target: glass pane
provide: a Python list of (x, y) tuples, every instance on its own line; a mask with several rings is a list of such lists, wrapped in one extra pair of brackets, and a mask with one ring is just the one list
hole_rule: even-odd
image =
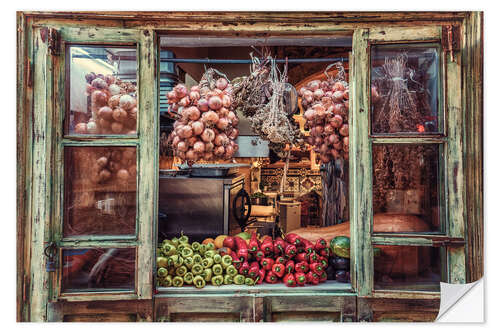
[(396, 144), (373, 144), (373, 192), (374, 232), (417, 232), (440, 231), (440, 204), (439, 167), (439, 145), (428, 144), (424, 145)]
[(396, 290), (439, 291), (440, 287), (439, 283), (442, 281), (441, 260), (441, 254), (445, 251), (435, 247), (415, 246), (393, 246), (379, 245), (374, 247), (374, 281), (375, 289)]
[(68, 66), (70, 80), (69, 99), (69, 116), (66, 130), (67, 134), (94, 135), (104, 134), (123, 135), (136, 135), (137, 105), (137, 82), (136, 78), (137, 64), (135, 48), (90, 47), (86, 46), (71, 46), (67, 48)]
[(62, 255), (62, 292), (90, 291), (127, 290), (134, 290), (135, 284), (135, 270), (136, 252), (135, 248), (105, 248), (87, 249), (64, 249)]
[(402, 45), (377, 45), (372, 47), (371, 59), (372, 101), (372, 133), (415, 133), (426, 134), (440, 132), (441, 127), (438, 108), (440, 83), (439, 78), (439, 46), (427, 45)]
[(65, 193), (65, 199), (63, 232), (65, 237), (84, 235), (120, 235), (135, 234), (136, 218), (136, 194), (137, 190), (136, 171), (136, 147), (65, 147), (65, 171), (64, 175)]

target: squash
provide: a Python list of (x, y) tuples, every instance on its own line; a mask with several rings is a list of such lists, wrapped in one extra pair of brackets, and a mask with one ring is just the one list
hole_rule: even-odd
[(214, 246), (215, 244), (216, 249), (222, 248), (223, 247), (223, 243), (225, 238), (229, 236), (226, 235), (220, 235), (216, 237), (214, 241)]
[(333, 253), (339, 257), (346, 258), (350, 258), (350, 240), (348, 237), (344, 236), (335, 236), (330, 242), (330, 248)]

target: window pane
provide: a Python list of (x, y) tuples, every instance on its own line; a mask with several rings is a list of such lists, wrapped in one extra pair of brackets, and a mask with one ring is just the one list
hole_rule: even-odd
[(62, 269), (62, 292), (122, 290), (134, 290), (135, 284), (135, 270), (136, 252), (135, 248), (107, 248), (87, 249), (67, 249), (63, 250)]
[(65, 237), (84, 235), (120, 235), (135, 234), (136, 218), (136, 194), (137, 190), (136, 171), (136, 147), (65, 147), (65, 199), (63, 232)]
[(136, 134), (137, 106), (137, 95), (136, 78), (137, 64), (135, 48), (123, 48), (76, 46), (71, 46), (66, 49), (69, 62), (69, 114), (66, 132), (70, 134), (97, 135), (102, 134), (125, 135), (132, 135)]
[(418, 246), (396, 246), (376, 245), (374, 248), (374, 281), (375, 289), (392, 290), (396, 290), (439, 291), (442, 279), (441, 264), (441, 256), (442, 249), (434, 247)]
[(440, 87), (439, 74), (439, 51), (438, 46), (422, 45), (377, 45), (372, 47), (371, 57), (372, 103), (372, 133), (417, 133), (426, 134), (440, 132), (441, 124), (439, 124), (439, 91)]
[[(439, 145), (429, 144), (422, 145), (410, 144), (373, 144), (373, 194), (374, 232), (415, 232), (440, 231), (440, 221), (439, 217), (441, 208), (440, 204), (439, 167)], [(387, 216), (382, 213), (397, 214), (401, 216)], [(391, 219), (391, 223), (385, 223), (383, 219)]]

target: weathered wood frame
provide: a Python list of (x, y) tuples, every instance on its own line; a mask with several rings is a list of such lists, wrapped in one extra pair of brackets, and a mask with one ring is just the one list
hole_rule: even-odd
[[(216, 22), (211, 12), (138, 13), (116, 12), (88, 13), (50, 13), (24, 12), (17, 15), (18, 34), (17, 73), (18, 127), (17, 157), (18, 162), (17, 183), (17, 248), (18, 252), (17, 287), (18, 298), (17, 307), (18, 320), (47, 320), (46, 304), (49, 293), (43, 258), (40, 254), (47, 240), (51, 239), (49, 234), (55, 202), (51, 197), (57, 179), (51, 178), (51, 170), (58, 164), (56, 159), (47, 157), (53, 147), (54, 133), (51, 129), (53, 110), (50, 102), (53, 86), (48, 85), (57, 61), (48, 56), (48, 45), (37, 31), (45, 27), (60, 28), (76, 26), (88, 31), (96, 31), (101, 28), (126, 30), (135, 29), (139, 39), (148, 45), (140, 54), (149, 62), (157, 60), (155, 32), (197, 32), (225, 34), (300, 34), (304, 33), (325, 34), (342, 31), (355, 30), (354, 37), (362, 46), (368, 36), (376, 40), (376, 32), (391, 27), (405, 27), (406, 40), (415, 40), (415, 33), (429, 31), (427, 26), (460, 25), (462, 51), (455, 54), (458, 60), (455, 65), (448, 63), (447, 71), (455, 73), (463, 84), (457, 87), (461, 94), (461, 105), (452, 100), (450, 105), (464, 111), (456, 120), (463, 125), (459, 147), (463, 155), (452, 153), (452, 161), (463, 160), (457, 166), (457, 175), (464, 175), (452, 194), (457, 201), (451, 203), (458, 206), (465, 222), (450, 230), (450, 236), (466, 237), (466, 250), (458, 248), (456, 253), (451, 253), (451, 260), (457, 262), (458, 281), (475, 281), (483, 274), (482, 151), (482, 13), (399, 12), (395, 13), (243, 13), (218, 13)], [(359, 237), (354, 237), (353, 284), (359, 295), (372, 295), (358, 300), (358, 316), (363, 316), (363, 300), (378, 299), (435, 299), (435, 295), (417, 294), (403, 292), (370, 294), (371, 290), (363, 281), (371, 279), (366, 268), (371, 269), (373, 264), (370, 257), (371, 243), (400, 242), (404, 237), (390, 239), (382, 235), (371, 235), (370, 226), (357, 220), (354, 224)], [(142, 180), (151, 186), (145, 197), (154, 203), (156, 176), (157, 121), (153, 120), (156, 100), (156, 89), (142, 86), (150, 102), (148, 116), (141, 105), (140, 133), (146, 133), (147, 138), (139, 137), (140, 155), (153, 156), (147, 171), (151, 175)], [(147, 236), (147, 225), (153, 225), (156, 214), (153, 203), (139, 222)], [(351, 91), (369, 87), (369, 78), (358, 70), (362, 80), (351, 80)], [(152, 86), (156, 84), (156, 74), (151, 66), (145, 74)], [(150, 281), (141, 294), (142, 298), (151, 298)], [(353, 55), (354, 66), (364, 61), (360, 52)], [(365, 149), (355, 148), (359, 144), (366, 148), (366, 141), (351, 147), (367, 158)], [(143, 258), (145, 265), (151, 265), (153, 250), (149, 247), (150, 256)], [(367, 214), (370, 210), (365, 206), (359, 206), (357, 213)], [(366, 94), (361, 100), (351, 101), (351, 105), (368, 102)], [(415, 242), (423, 245), (433, 242), (425, 237)], [(117, 244), (110, 240), (103, 240), (101, 244)], [(365, 187), (372, 184), (363, 177)], [(368, 255), (360, 255), (359, 250), (368, 251)], [(149, 117), (149, 124), (141, 117)], [(360, 175), (351, 171), (351, 177)], [(77, 140), (75, 145), (86, 144)], [(358, 141), (353, 136), (350, 143)], [(355, 243), (357, 238), (365, 241)], [(139, 246), (148, 246), (140, 241)], [(154, 236), (149, 230), (150, 239)], [(429, 143), (435, 140), (429, 137)]]

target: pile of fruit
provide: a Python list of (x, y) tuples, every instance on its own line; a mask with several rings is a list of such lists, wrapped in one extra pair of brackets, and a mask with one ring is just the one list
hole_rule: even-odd
[(279, 236), (273, 240), (270, 236), (265, 236), (259, 239), (254, 231), (251, 235), (247, 233), (241, 233), (235, 236), (220, 235), (215, 239), (205, 239), (201, 244), (197, 242), (189, 243), (188, 237), (184, 236), (163, 241), (159, 250), (157, 261), (159, 286), (167, 287), (172, 286), (193, 285), (198, 288), (203, 288), (208, 281), (217, 287), (223, 284), (242, 284), (251, 285), (260, 284), (264, 282), (272, 284), (283, 282), (289, 287), (302, 286), (307, 284), (314, 285), (330, 280), (336, 279), (340, 282), (347, 282), (349, 278), (349, 237), (337, 237), (331, 241), (330, 245), (322, 238), (313, 243), (293, 233), (289, 233), (284, 239)]

